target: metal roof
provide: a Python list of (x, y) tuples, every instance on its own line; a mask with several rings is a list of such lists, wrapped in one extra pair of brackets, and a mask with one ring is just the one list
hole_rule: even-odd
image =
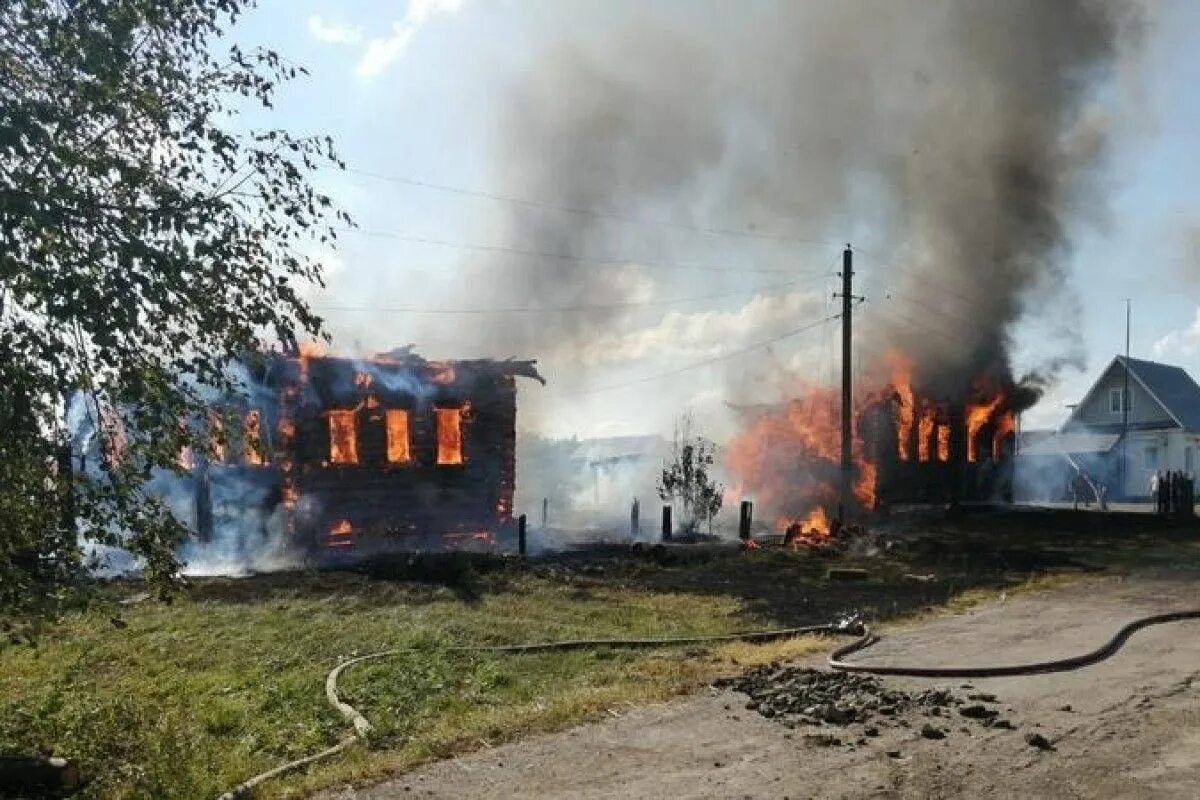
[(1019, 448), (1018, 456), (1038, 456), (1049, 455), (1106, 453), (1111, 450), (1120, 437), (1120, 433), (1097, 433), (1085, 431), (1073, 431), (1040, 436)]
[(1147, 390), (1184, 429), (1190, 432), (1200, 432), (1200, 387), (1183, 368), (1140, 359), (1127, 359), (1119, 355), (1116, 360), (1124, 366), (1127, 362), (1131, 374), (1139, 380)]

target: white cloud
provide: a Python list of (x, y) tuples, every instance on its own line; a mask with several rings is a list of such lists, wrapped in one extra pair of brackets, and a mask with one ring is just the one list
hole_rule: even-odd
[(308, 18), (307, 25), (310, 34), (319, 41), (332, 44), (358, 44), (363, 38), (363, 31), (359, 28), (346, 26), (336, 22), (327, 21), (315, 15)]
[(1161, 358), (1180, 355), (1190, 357), (1200, 352), (1200, 307), (1197, 307), (1195, 318), (1188, 327), (1168, 333), (1153, 344), (1153, 352), (1156, 358)]
[(460, 10), (463, 0), (409, 0), (408, 8), (403, 18), (393, 24), (391, 33), (386, 36), (374, 38), (369, 42), (356, 68), (357, 75), (362, 78), (374, 78), (381, 74), (402, 55), (418, 30), (433, 17), (440, 14), (453, 14)]
[(563, 346), (565, 351), (556, 355), (589, 365), (624, 362), (651, 356), (658, 358), (707, 358), (721, 355), (736, 347), (748, 345), (792, 327), (799, 327), (819, 314), (821, 298), (814, 292), (792, 292), (784, 295), (758, 295), (736, 310), (723, 312), (711, 311), (688, 313), (673, 311), (667, 313), (657, 325), (628, 333), (594, 334)]

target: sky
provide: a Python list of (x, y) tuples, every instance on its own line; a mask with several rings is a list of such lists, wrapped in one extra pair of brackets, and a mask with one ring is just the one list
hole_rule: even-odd
[[(513, 153), (536, 164), (537, 141), (519, 141), (548, 110), (537, 92), (513, 93), (550, 64), (547, 52), (566, 43), (603, 48), (615, 32), (651, 17), (667, 29), (715, 35), (728, 25), (728, 14), (770, 14), (770, 2), (708, 5), (626, 0), (261, 0), (230, 35), (239, 42), (268, 46), (310, 72), (282, 89), (271, 117), (245, 121), (332, 136), (348, 170), (322, 170), (313, 180), (351, 214), (360, 228), (344, 233), (335, 252), (317, 252), (327, 267), (328, 289), (308, 294), (342, 352), (371, 353), (411, 343), (427, 357), (537, 357), (549, 385), (522, 382), (518, 427), (557, 436), (666, 433), (677, 413), (690, 407), (718, 440), (732, 431), (725, 403), (750, 404), (780, 390), (771, 377), (789, 369), (814, 382), (832, 381), (837, 369), (837, 330), (828, 321), (842, 245), (853, 241), (867, 316), (888, 303), (893, 255), (873, 249), (875, 231), (850, 213), (809, 231), (801, 221), (783, 237), (753, 226), (720, 196), (720, 181), (661, 193), (635, 208), (592, 205), (586, 192), (511, 167)], [(1200, 378), (1200, 97), (1200, 3), (1152, 2), (1145, 47), (1122, 71), (1102, 105), (1113, 131), (1108, 166), (1098, 186), (1108, 211), (1071, 227), (1068, 291), (1078, 297), (1083, 364), (1065, 369), (1023, 421), (1025, 429), (1056, 426), (1124, 343), (1125, 299), (1132, 303), (1131, 354), (1183, 366)], [(1016, 368), (1039, 361), (1048, 319), (1023, 319), (1012, 330)], [(552, 290), (558, 269), (592, 270), (612, 290), (558, 298)], [(579, 224), (581, 215), (591, 224), (584, 239), (571, 241), (572, 262), (544, 254), (544, 232)], [(599, 163), (593, 175), (637, 182), (618, 165)], [(686, 101), (652, 96), (650, 102), (687, 115)], [(778, 158), (805, 159), (804, 141)], [(870, 175), (862, 178), (864, 209), (870, 202)], [(932, 306), (948, 300), (936, 287), (928, 293)], [(695, 83), (703, 91), (704, 63)]]

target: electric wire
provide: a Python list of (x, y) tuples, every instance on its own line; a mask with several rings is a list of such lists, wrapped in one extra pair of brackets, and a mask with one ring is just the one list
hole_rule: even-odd
[(765, 348), (782, 340), (816, 328), (840, 318), (841, 314), (835, 314), (783, 333), (770, 339), (759, 342), (665, 372), (608, 385), (564, 392), (549, 393), (543, 396), (549, 398), (572, 397), (601, 393), (659, 380), (706, 366), (757, 350)]
[(310, 304), (313, 308), (342, 311), (375, 311), (389, 313), (435, 314), (460, 315), (526, 313), (557, 313), (654, 307), (665, 306), (760, 294), (797, 286), (801, 282), (797, 280), (750, 289), (690, 297), (618, 303), (587, 304), (552, 307), (529, 306), (509, 307), (429, 308), (411, 306), (389, 307), (365, 305), (343, 305), (315, 303)]
[(709, 227), (640, 217), (622, 212), (587, 208), (525, 198), (475, 189), (454, 186), (355, 168), (347, 167), (346, 172), (379, 180), (455, 194), (503, 202), (519, 206), (613, 220), (642, 225), (670, 228), (715, 236), (827, 246), (831, 242), (808, 238), (733, 228)]
[[(671, 270), (684, 270), (739, 274), (757, 273), (762, 274), (781, 274), (796, 275), (796, 270), (747, 267), (740, 268), (705, 264), (683, 264), (676, 262), (648, 260), (638, 258), (586, 257), (501, 245), (466, 243), (413, 235), (374, 228), (338, 226), (336, 230), (351, 233), (463, 250), (536, 257), (576, 264), (594, 264), (628, 266), (633, 265), (643, 268)], [(821, 273), (810, 273), (815, 276)]]

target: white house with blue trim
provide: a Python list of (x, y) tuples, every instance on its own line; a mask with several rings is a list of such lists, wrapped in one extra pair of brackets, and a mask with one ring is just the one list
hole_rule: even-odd
[[(1057, 432), (1027, 432), (1019, 440), (1017, 453), (1018, 495), (1052, 494), (1079, 469), (1108, 487), (1110, 496), (1136, 498), (1149, 496), (1151, 478), (1156, 472), (1174, 470), (1195, 473), (1200, 463), (1200, 387), (1183, 368), (1119, 355), (1113, 359)], [(1123, 402), (1129, 403), (1127, 420)]]

